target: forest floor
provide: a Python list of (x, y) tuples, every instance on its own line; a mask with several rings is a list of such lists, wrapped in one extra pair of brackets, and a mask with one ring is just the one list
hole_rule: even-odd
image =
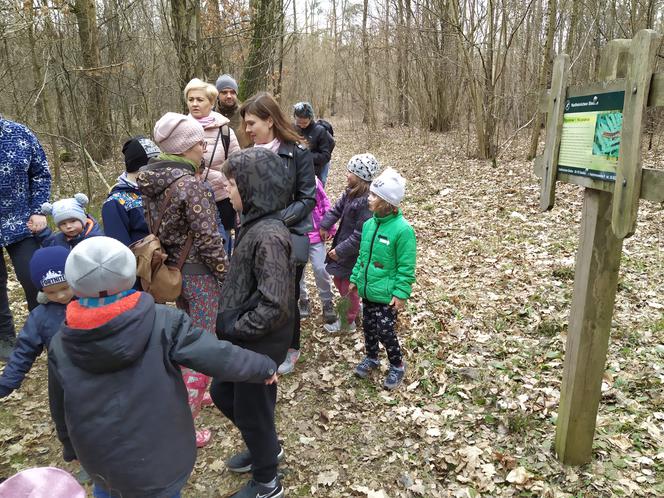
[[(581, 467), (565, 467), (556, 460), (553, 448), (582, 203), (582, 188), (559, 184), (554, 210), (540, 214), (538, 207), (539, 185), (531, 163), (524, 160), (526, 146), (517, 139), (495, 164), (469, 158), (467, 137), (452, 133), (423, 135), (404, 129), (388, 129), (369, 135), (339, 121), (329, 193), (334, 202), (345, 185), (345, 164), (352, 154), (371, 150), (383, 165), (397, 168), (409, 179), (403, 210), (418, 236), (417, 284), (400, 323), (399, 335), (409, 365), (405, 382), (395, 393), (381, 389), (385, 369), (366, 381), (353, 377), (352, 368), (363, 356), (363, 332), (329, 337), (322, 329), (319, 307), (303, 324), (303, 354), (295, 372), (279, 379), (278, 428), (287, 455), (281, 467), (288, 496), (356, 497), (597, 496), (663, 496), (664, 488), (664, 208), (642, 201), (636, 234), (625, 242), (592, 463)], [(48, 413), (45, 359), (43, 354), (21, 389), (0, 402), (0, 477), (28, 467), (50, 465), (65, 467)], [(223, 461), (241, 446), (238, 433), (212, 406), (203, 410), (201, 425), (214, 429), (213, 443), (200, 450), (194, 472), (183, 494), (187, 497), (217, 497), (241, 486), (246, 478), (226, 471)], [(12, 281), (13, 310), (19, 324), (25, 319), (21, 294)], [(652, 166), (664, 147), (647, 153), (644, 162)]]

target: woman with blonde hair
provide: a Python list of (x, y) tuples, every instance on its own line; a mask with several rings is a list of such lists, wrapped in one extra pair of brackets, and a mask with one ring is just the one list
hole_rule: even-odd
[(193, 78), (186, 86), (183, 93), (191, 117), (200, 123), (204, 131), (204, 137), (207, 147), (204, 155), (205, 167), (201, 172), (201, 176), (209, 182), (212, 188), (222, 224), (226, 233), (230, 238), (230, 230), (235, 227), (236, 214), (230, 202), (228, 195), (228, 184), (227, 180), (221, 171), (221, 166), (231, 153), (241, 150), (235, 134), (229, 125), (229, 119), (217, 112), (212, 110), (216, 101), (218, 94), (216, 87), (197, 78)]

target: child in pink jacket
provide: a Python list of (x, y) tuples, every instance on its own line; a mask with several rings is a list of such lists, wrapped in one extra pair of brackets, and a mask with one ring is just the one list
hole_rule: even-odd
[[(337, 318), (333, 303), (332, 280), (325, 267), (326, 250), (324, 241), (322, 240), (319, 232), (320, 224), (325, 214), (330, 208), (330, 202), (325, 192), (322, 182), (316, 176), (316, 205), (312, 212), (313, 230), (308, 233), (310, 242), (309, 251), (309, 261), (313, 270), (316, 285), (322, 305), (323, 317), (326, 323), (333, 323)], [(304, 272), (300, 284), (300, 298), (299, 302), (300, 316), (304, 318), (310, 315), (311, 310), (306, 287)]]

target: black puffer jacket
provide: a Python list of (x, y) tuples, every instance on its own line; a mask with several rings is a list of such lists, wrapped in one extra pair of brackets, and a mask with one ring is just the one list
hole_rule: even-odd
[(289, 190), (289, 200), (286, 207), (282, 212), (283, 220), (290, 232), (301, 235), (307, 235), (313, 228), (311, 213), (315, 206), (316, 198), (316, 190), (315, 177), (311, 153), (303, 147), (290, 142), (280, 144), (278, 152), (286, 169), (284, 173), (288, 180)]
[(329, 133), (324, 127), (311, 120), (310, 124), (305, 129), (297, 128), (298, 132), (307, 140), (309, 149), (312, 155), (313, 163), (316, 176), (320, 177), (322, 167), (330, 161), (332, 151), (335, 145), (333, 137)]
[(261, 148), (251, 148), (237, 153), (229, 158), (229, 166), (233, 172), (243, 205), (243, 222), (237, 236), (228, 274), (222, 287), (221, 308), (217, 322), (217, 332), (219, 336), (245, 348), (268, 355), (279, 365), (284, 359), (292, 338), (295, 276), (294, 260), (292, 256), (290, 234), (281, 217), (282, 210), (289, 200), (291, 193), (290, 179), (280, 158), (271, 151)]
[[(49, 401), (58, 436), (64, 447), (65, 460), (78, 458), (95, 483), (115, 496), (127, 498), (169, 498), (182, 488), (193, 468), (196, 458), (194, 427), (179, 364), (222, 380), (260, 383), (274, 373), (277, 365), (265, 356), (244, 350), (193, 326), (188, 316), (180, 310), (155, 303), (149, 294), (132, 295), (102, 308), (84, 309), (76, 303), (68, 304), (67, 321), (51, 341), (49, 349)], [(86, 324), (86, 329), (73, 328), (74, 319)], [(96, 319), (100, 324), (90, 329)]]

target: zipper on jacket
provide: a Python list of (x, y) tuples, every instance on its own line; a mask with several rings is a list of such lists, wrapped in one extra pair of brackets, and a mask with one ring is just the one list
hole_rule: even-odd
[(368, 300), (367, 293), (367, 287), (368, 271), (371, 259), (373, 249), (375, 240), (381, 223), (376, 220), (376, 224), (377, 226), (372, 238), (370, 246), (369, 254), (365, 269), (364, 295)]

